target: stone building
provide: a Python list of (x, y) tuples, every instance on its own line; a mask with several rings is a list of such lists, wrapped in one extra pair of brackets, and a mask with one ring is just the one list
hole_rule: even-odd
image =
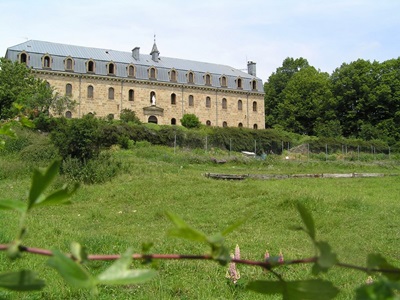
[(30, 40), (7, 49), (6, 58), (23, 63), (32, 69), (35, 75), (45, 80), (61, 94), (66, 94), (79, 103), (74, 111), (66, 111), (65, 116), (70, 118), (92, 113), (100, 117), (118, 118), (122, 109), (132, 109), (142, 121), (167, 125), (180, 124), (180, 120), (185, 113), (195, 114), (203, 124), (214, 126), (226, 126), (265, 129), (264, 96), (262, 79), (256, 77), (256, 63), (249, 61), (247, 73), (229, 66), (160, 56), (157, 46), (155, 42), (149, 55), (142, 54), (139, 47), (135, 47), (131, 52), (126, 52), (61, 44), (34, 40)]

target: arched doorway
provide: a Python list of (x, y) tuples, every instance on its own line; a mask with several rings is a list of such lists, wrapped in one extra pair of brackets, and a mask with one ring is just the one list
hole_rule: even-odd
[(148, 123), (151, 123), (158, 124), (158, 120), (157, 117), (153, 116), (150, 116), (148, 119)]

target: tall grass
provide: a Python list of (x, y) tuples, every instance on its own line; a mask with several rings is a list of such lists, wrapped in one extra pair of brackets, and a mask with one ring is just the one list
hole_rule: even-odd
[[(160, 253), (202, 254), (208, 251), (207, 246), (167, 237), (166, 232), (172, 226), (164, 214), (166, 210), (174, 212), (194, 227), (208, 234), (217, 233), (245, 215), (251, 215), (247, 222), (227, 237), (226, 243), (233, 250), (236, 244), (240, 245), (242, 258), (261, 260), (266, 250), (275, 255), (282, 251), (286, 259), (308, 257), (314, 254), (312, 246), (305, 235), (290, 228), (301, 223), (295, 205), (297, 201), (302, 202), (313, 214), (316, 224), (318, 238), (329, 242), (338, 254), (339, 259), (345, 262), (364, 265), (368, 253), (378, 252), (399, 266), (396, 260), (400, 254), (398, 247), (398, 235), (400, 206), (398, 200), (400, 189), (398, 177), (325, 179), (319, 178), (303, 178), (265, 181), (248, 179), (243, 181), (221, 181), (205, 178), (204, 173), (213, 172), (243, 174), (256, 173), (277, 174), (363, 172), (400, 173), (398, 163), (326, 162), (288, 161), (270, 155), (265, 161), (251, 160), (228, 152), (216, 153), (193, 152), (185, 150), (138, 144), (130, 150), (113, 151), (114, 158), (120, 160), (127, 171), (100, 185), (83, 185), (74, 197), (72, 205), (37, 209), (28, 219), (28, 231), (24, 245), (69, 251), (70, 242), (77, 241), (85, 245), (90, 253), (122, 253), (129, 247), (140, 253), (143, 242), (154, 242), (151, 252)], [(149, 283), (122, 287), (101, 287), (99, 299), (260, 299), (264, 297), (244, 290), (243, 285), (254, 279), (272, 278), (270, 274), (256, 268), (238, 266), (242, 277), (236, 287), (225, 279), (226, 268), (214, 263), (199, 261), (158, 261), (151, 267), (158, 268), (159, 276)], [(33, 269), (49, 283), (43, 291), (28, 294), (0, 292), (0, 296), (12, 299), (88, 299), (88, 292), (70, 289), (55, 272), (45, 265), (46, 258), (26, 254), (22, 259), (12, 262), (7, 259), (5, 253), (0, 253), (0, 271), (25, 268)], [(323, 277), (334, 282), (342, 291), (338, 299), (352, 298), (354, 289), (365, 281), (367, 274), (334, 268)], [(20, 199), (25, 197), (29, 184), (29, 174), (17, 179), (9, 177), (0, 181), (1, 199)], [(9, 242), (17, 232), (18, 220), (14, 212), (0, 211), (0, 243)], [(278, 270), (287, 280), (311, 277), (310, 266), (285, 267)], [(89, 262), (90, 271), (99, 274), (109, 263)], [(226, 164), (218, 165), (211, 162), (210, 158), (216, 157), (228, 160)], [(134, 261), (133, 268), (150, 267)]]

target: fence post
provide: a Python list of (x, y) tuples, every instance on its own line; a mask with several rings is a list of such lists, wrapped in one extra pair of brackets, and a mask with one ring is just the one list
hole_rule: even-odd
[(176, 134), (175, 132), (174, 143), (174, 154), (176, 154)]
[(327, 143), (325, 149), (326, 147), (325, 151), (326, 149), (326, 162), (328, 159), (328, 145)]
[(205, 147), (205, 152), (207, 152), (208, 148), (208, 137), (206, 134)]
[(256, 154), (257, 147), (257, 143), (255, 139), (254, 141), (254, 153)]
[(232, 152), (231, 148), (232, 150), (232, 140), (230, 137), (230, 141), (229, 152), (229, 157), (231, 154), (231, 150)]

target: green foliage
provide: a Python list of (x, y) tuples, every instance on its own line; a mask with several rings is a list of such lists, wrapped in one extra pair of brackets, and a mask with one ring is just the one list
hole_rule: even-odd
[(98, 157), (91, 159), (87, 161), (82, 161), (77, 158), (68, 157), (63, 161), (61, 169), (61, 173), (70, 181), (75, 182), (81, 182), (87, 184), (94, 184), (103, 183), (109, 181), (121, 172), (121, 162), (112, 157), (110, 153), (106, 152), (102, 152)]
[(182, 125), (183, 126), (187, 128), (196, 128), (200, 127), (201, 123), (198, 118), (195, 114), (184, 114), (181, 120), (180, 121)]
[(45, 285), (44, 281), (37, 278), (35, 273), (31, 271), (27, 270), (23, 270), (21, 271), (0, 273), (0, 287), (15, 291), (32, 291), (41, 290)]
[(120, 120), (123, 122), (128, 123), (130, 122), (134, 124), (141, 124), (141, 123), (140, 119), (136, 116), (136, 114), (133, 110), (126, 108), (122, 110), (120, 114)]
[(58, 149), (60, 154), (64, 159), (68, 157), (77, 158), (83, 162), (90, 159), (98, 156), (100, 152), (102, 143), (101, 138), (100, 124), (101, 121), (92, 115), (89, 114), (84, 116), (80, 119), (65, 120), (65, 122), (59, 122), (51, 134), (51, 139)]

